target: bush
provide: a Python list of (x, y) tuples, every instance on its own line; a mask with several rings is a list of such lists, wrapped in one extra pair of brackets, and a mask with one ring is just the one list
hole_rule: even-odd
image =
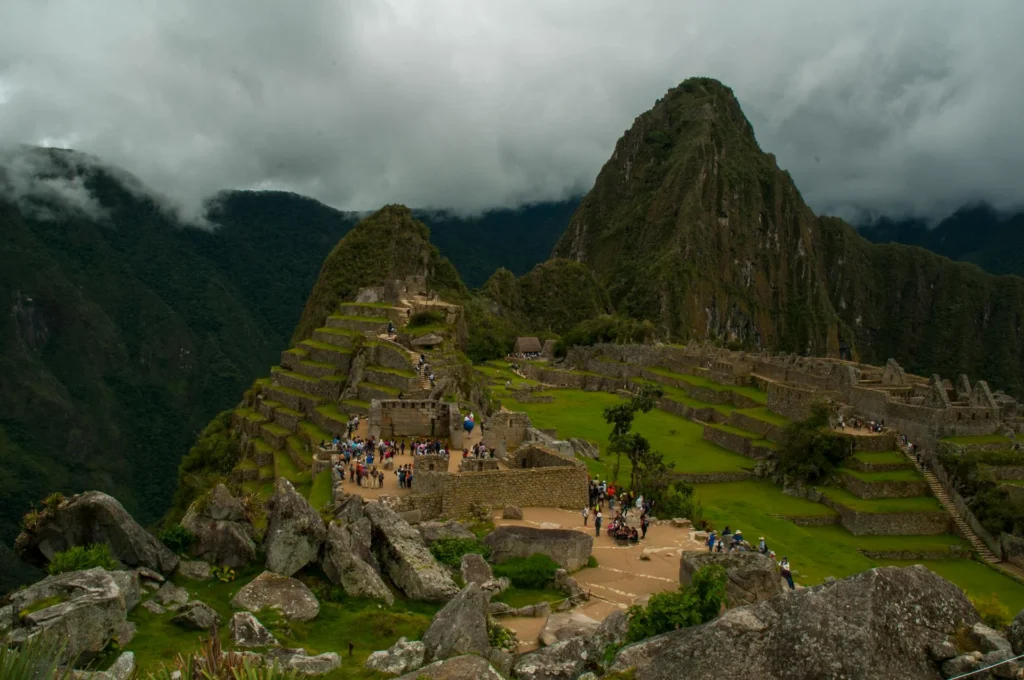
[(977, 611), (985, 624), (997, 630), (1002, 630), (1006, 628), (1011, 624), (1012, 619), (1009, 609), (997, 597), (995, 593), (988, 596), (970, 597), (971, 601)]
[(53, 635), (39, 635), (30, 638), (23, 644), (17, 647), (10, 647), (6, 644), (0, 644), (0, 680), (18, 680), (31, 679), (64, 680), (72, 677), (72, 664), (62, 670), (59, 666), (64, 649), (62, 643)]
[(515, 633), (488, 617), (487, 626), (489, 641), (489, 646), (511, 653), (515, 653), (518, 648), (518, 642)]
[(430, 545), (430, 551), (439, 562), (455, 568), (460, 568), (463, 555), (473, 553), (481, 555), (486, 559), (490, 556), (491, 548), (474, 538), (443, 538)]
[(173, 552), (178, 553), (186, 553), (196, 540), (196, 536), (190, 531), (178, 523), (162, 531), (158, 536), (159, 540)]
[(414, 328), (441, 324), (445, 322), (446, 316), (444, 312), (429, 310), (424, 310), (414, 314), (408, 319), (407, 327)]
[(726, 601), (725, 586), (727, 578), (723, 565), (710, 565), (698, 570), (689, 586), (681, 587), (677, 591), (660, 593), (652, 595), (646, 607), (633, 606), (628, 610), (629, 624), (627, 643), (636, 642), (660, 634), (706, 622), (718, 615)]
[(117, 570), (119, 566), (112, 556), (108, 545), (101, 543), (84, 546), (75, 546), (65, 551), (54, 553), (46, 570), (51, 575), (100, 567), (109, 570)]
[(651, 322), (603, 315), (592, 319), (588, 319), (577, 324), (570, 329), (560, 338), (555, 347), (555, 356), (564, 357), (571, 346), (590, 346), (601, 343), (638, 344), (650, 342), (655, 337), (655, 327)]
[(829, 419), (829, 407), (820, 401), (812, 404), (810, 416), (804, 421), (791, 424), (786, 428), (784, 442), (776, 455), (778, 471), (788, 477), (810, 484), (815, 484), (826, 480), (833, 475), (836, 469), (852, 452), (850, 443), (844, 438), (828, 429)]
[(515, 588), (540, 590), (546, 588), (552, 583), (556, 571), (561, 567), (547, 555), (535, 554), (526, 558), (513, 558), (494, 566), (493, 572), (496, 577), (507, 577)]

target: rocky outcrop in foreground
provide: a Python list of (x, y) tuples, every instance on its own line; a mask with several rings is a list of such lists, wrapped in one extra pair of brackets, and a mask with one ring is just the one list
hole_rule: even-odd
[(467, 655), (453, 658), (428, 665), (401, 676), (396, 680), (503, 680), (502, 676), (484, 659), (477, 656)]
[(287, 479), (278, 478), (275, 485), (275, 492), (268, 504), (269, 510), (267, 531), (264, 543), (268, 570), (287, 576), (291, 576), (305, 566), (316, 561), (327, 532), (322, 518), (303, 496), (297, 492)]
[(41, 514), (37, 525), (22, 532), (16, 539), (15, 549), (25, 561), (40, 566), (47, 564), (54, 554), (73, 547), (99, 543), (107, 543), (113, 556), (127, 567), (146, 567), (164, 574), (171, 574), (178, 565), (179, 559), (163, 544), (139, 525), (116, 499), (102, 492), (88, 491), (63, 500), (55, 509), (47, 509)]
[(491, 548), (491, 559), (497, 563), (516, 557), (528, 557), (534, 554), (543, 554), (549, 556), (563, 568), (571, 572), (583, 568), (587, 563), (592, 551), (594, 537), (588, 533), (563, 529), (543, 529), (531, 527), (506, 525), (499, 527), (482, 541)]
[(920, 565), (906, 568), (881, 568), (730, 610), (707, 624), (675, 631), (625, 647), (617, 654), (612, 671), (634, 670), (636, 680), (720, 679), (730, 677), (754, 677), (766, 680), (817, 680), (821, 678), (890, 678), (935, 680), (939, 665), (929, 651), (947, 644), (951, 636), (962, 626), (972, 626), (980, 617), (959, 588)]
[(725, 568), (727, 579), (726, 583), (727, 607), (732, 607), (750, 604), (778, 595), (782, 592), (781, 578), (773, 560), (766, 555), (754, 552), (713, 553), (707, 552), (684, 552), (680, 561), (680, 584), (686, 586), (690, 584), (695, 574), (703, 567), (716, 564)]
[(373, 546), (382, 569), (387, 572), (393, 582), (411, 599), (432, 602), (446, 602), (458, 594), (459, 590), (449, 573), (433, 556), (426, 547), (420, 534), (384, 503), (376, 502), (365, 505), (364, 510), (373, 528)]
[(487, 629), (486, 609), (488, 601), (486, 595), (477, 584), (471, 583), (439, 611), (424, 634), (422, 641), (425, 647), (425, 659), (429, 662), (466, 654), (486, 655), (489, 649), (489, 639)]
[(231, 601), (233, 607), (255, 613), (265, 608), (272, 607), (279, 609), (282, 615), (289, 619), (303, 621), (311, 620), (319, 614), (319, 602), (306, 585), (296, 579), (266, 571), (241, 588)]
[(222, 483), (214, 488), (206, 504), (194, 503), (180, 523), (197, 537), (190, 550), (192, 556), (209, 563), (238, 569), (256, 559), (255, 529), (245, 513), (245, 508), (239, 500), (233, 497)]
[(364, 597), (383, 601), (390, 605), (394, 603), (394, 596), (375, 569), (360, 558), (349, 527), (332, 522), (328, 528), (322, 561), (323, 571), (333, 583), (341, 585), (347, 594), (354, 597)]

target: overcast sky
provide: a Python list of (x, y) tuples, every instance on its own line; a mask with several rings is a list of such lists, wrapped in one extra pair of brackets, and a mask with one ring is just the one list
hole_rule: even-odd
[(775, 153), (813, 207), (826, 213), (862, 209), (938, 216), (967, 201), (987, 200), (1004, 207), (1024, 204), (1024, 37), (1024, 3), (1020, 0), (901, 0), (893, 2), (610, 0), (160, 0), (4, 0), (0, 5), (0, 144), (39, 143), (74, 147), (120, 165), (193, 212), (212, 193), (223, 188), (289, 188), (343, 209), (373, 209), (387, 202), (470, 211), (564, 197), (588, 189), (623, 131), (667, 89), (696, 74), (717, 77), (734, 89), (765, 150)]

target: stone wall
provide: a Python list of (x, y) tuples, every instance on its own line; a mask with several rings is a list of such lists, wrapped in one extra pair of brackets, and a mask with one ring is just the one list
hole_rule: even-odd
[(561, 455), (551, 450), (535, 445), (528, 444), (519, 448), (508, 456), (507, 464), (510, 469), (541, 468), (550, 467), (563, 467), (571, 465), (575, 466), (578, 462), (572, 459), (572, 455)]
[(1000, 536), (1000, 543), (1002, 550), (1002, 555), (1004, 559), (1019, 567), (1024, 568), (1024, 538), (1009, 534), (1003, 533)]
[(497, 412), (488, 418), (484, 424), (483, 435), (483, 441), (488, 447), (503, 452), (513, 450), (521, 445), (525, 439), (530, 425), (530, 420), (527, 414), (519, 412)]
[(747, 437), (723, 430), (706, 424), (703, 429), (703, 439), (735, 453), (748, 457), (754, 457), (751, 445), (753, 440)]
[(770, 411), (794, 421), (801, 421), (807, 418), (810, 413), (811, 404), (815, 401), (830, 397), (827, 393), (817, 392), (809, 388), (803, 388), (770, 381), (767, 385), (767, 406)]
[(870, 513), (854, 510), (823, 495), (821, 502), (837, 511), (840, 519), (840, 524), (854, 535), (936, 535), (950, 532), (952, 523), (949, 515), (944, 512)]
[(470, 514), (471, 507), (475, 504), (497, 507), (512, 505), (523, 507), (551, 507), (578, 509), (586, 506), (588, 502), (588, 475), (585, 467), (581, 463), (577, 466), (534, 468), (464, 473), (449, 476), (443, 496), (442, 515), (446, 517), (462, 517)]
[(674, 415), (692, 420), (704, 422), (719, 423), (724, 422), (728, 419), (714, 408), (710, 407), (695, 408), (691, 406), (677, 401), (667, 396), (663, 396), (658, 401), (658, 408)]
[(1024, 466), (983, 466), (986, 470), (991, 472), (997, 480), (1017, 480), (1024, 479)]
[(689, 484), (720, 483), (744, 481), (756, 478), (752, 473), (741, 471), (735, 471), (733, 472), (688, 473), (675, 473), (672, 477)]
[(727, 422), (733, 426), (756, 433), (767, 439), (777, 442), (781, 442), (784, 437), (784, 428), (780, 427), (759, 419), (737, 411), (732, 413)]
[(986, 530), (977, 519), (966, 502), (956, 489), (948, 473), (939, 461), (937, 456), (931, 453), (924, 454), (930, 465), (931, 470), (935, 475), (961, 515), (978, 538), (998, 557), (1002, 558), (1002, 546), (999, 540)]
[(591, 391), (601, 391), (614, 392), (620, 389), (626, 389), (630, 386), (627, 380), (589, 372), (562, 370), (536, 364), (526, 363), (521, 366), (524, 376), (534, 380), (558, 387)]
[(853, 442), (853, 451), (858, 452), (885, 452), (895, 450), (896, 446), (895, 438), (892, 432), (854, 434), (845, 432), (841, 435)]
[(455, 426), (461, 432), (461, 420), (454, 404), (432, 400), (374, 400), (371, 406), (369, 416), (369, 435), (377, 437), (428, 437), (449, 438), (451, 447), (456, 448), (461, 445), (461, 433), (459, 437), (459, 445), (454, 441), (453, 432)]
[(479, 472), (499, 469), (499, 462), (497, 459), (483, 458), (465, 458), (460, 463), (460, 472)]
[(841, 480), (844, 488), (860, 498), (865, 499), (904, 498), (926, 495), (928, 491), (928, 485), (923, 479), (910, 481), (864, 481), (851, 474), (841, 474)]

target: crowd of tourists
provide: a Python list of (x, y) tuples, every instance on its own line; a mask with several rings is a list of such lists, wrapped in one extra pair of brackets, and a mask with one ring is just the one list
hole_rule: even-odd
[[(582, 509), (583, 526), (588, 526), (592, 517), (596, 536), (600, 536), (605, 508), (612, 517), (606, 529), (607, 534), (614, 540), (621, 543), (636, 543), (645, 539), (650, 523), (650, 513), (655, 503), (630, 491), (617, 490), (615, 486), (604, 481), (590, 480), (588, 492), (588, 505)], [(639, 517), (638, 526), (631, 526), (626, 522), (631, 510)]]
[(860, 418), (846, 418), (840, 415), (837, 420), (837, 430), (841, 430), (848, 428), (855, 430), (866, 430), (873, 433), (881, 433), (884, 428), (884, 420), (864, 420)]
[(492, 448), (488, 448), (482, 441), (478, 442), (468, 449), (463, 448), (463, 459), (482, 459), (489, 458), (493, 459), (495, 456), (495, 450)]
[[(706, 543), (709, 552), (725, 553), (755, 551), (768, 556), (775, 562), (777, 558), (775, 552), (769, 549), (764, 536), (759, 537), (757, 547), (746, 542), (740, 529), (732, 530), (727, 524), (719, 536), (716, 530), (710, 530)], [(781, 561), (776, 562), (780, 569), (780, 573), (791, 589), (795, 589), (792, 573), (788, 558), (784, 556)]]
[(351, 436), (358, 426), (358, 417), (349, 422), (347, 438), (335, 437), (330, 441), (320, 441), (320, 450), (331, 454), (333, 466), (343, 480), (365, 488), (383, 488), (385, 471), (393, 471), (397, 478), (399, 488), (412, 488), (413, 464), (404, 464), (394, 468), (394, 458), (398, 456), (439, 455), (447, 460), (448, 452), (443, 442), (436, 438), (392, 439)]

